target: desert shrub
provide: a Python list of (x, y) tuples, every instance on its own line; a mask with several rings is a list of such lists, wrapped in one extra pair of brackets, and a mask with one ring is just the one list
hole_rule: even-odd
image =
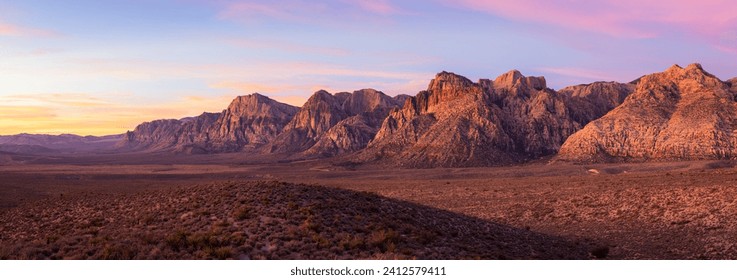
[(188, 243), (187, 238), (188, 240), (189, 233), (183, 230), (177, 230), (176, 232), (170, 235), (165, 238), (165, 243), (171, 248), (176, 251), (180, 251), (179, 250), (187, 247)]
[(437, 235), (434, 231), (428, 230), (420, 230), (416, 235), (416, 241), (423, 245), (428, 245), (430, 244), (437, 239)]
[(314, 221), (314, 218), (310, 217), (308, 217), (300, 226), (301, 229), (315, 232), (320, 232), (322, 228), (321, 228), (320, 224)]
[(131, 246), (124, 244), (114, 244), (112, 245), (106, 245), (103, 249), (100, 258), (106, 260), (129, 260), (134, 258), (137, 254), (135, 250)]
[(369, 236), (367, 242), (370, 246), (375, 246), (379, 248), (384, 252), (389, 251), (389, 249), (395, 250), (395, 244), (399, 239), (399, 234), (392, 229), (384, 230), (386, 229), (380, 229), (372, 232)]
[(602, 259), (607, 257), (609, 253), (609, 249), (610, 250), (608, 246), (601, 246), (594, 248), (591, 252), (591, 254), (595, 257), (599, 259)]
[(203, 233), (199, 233), (191, 235), (187, 238), (187, 242), (188, 246), (197, 249), (204, 250), (208, 250), (216, 248), (223, 246), (226, 242), (215, 233), (213, 232), (207, 232)]
[(346, 250), (353, 250), (366, 248), (365, 247), (366, 244), (364, 239), (359, 235), (352, 235), (348, 234), (344, 236), (343, 237), (339, 242), (339, 246), (343, 247)]
[(287, 209), (293, 211), (298, 209), (299, 207), (295, 202), (291, 201), (287, 203)]
[(166, 244), (175, 251), (181, 251), (185, 250), (191, 252), (201, 251), (208, 257), (216, 259), (225, 259), (233, 257), (233, 250), (229, 247), (230, 243), (230, 239), (222, 237), (216, 232), (211, 231), (191, 234), (183, 230), (177, 230), (176, 232), (166, 237), (165, 240)]
[(221, 260), (228, 259), (232, 258), (234, 255), (233, 249), (230, 247), (216, 247), (218, 248), (214, 248), (205, 250), (208, 255), (212, 258)]
[(87, 226), (90, 227), (99, 227), (105, 224), (105, 219), (98, 217), (97, 217), (89, 220)]
[(328, 248), (330, 245), (330, 241), (322, 235), (318, 233), (313, 233), (311, 239), (312, 237), (312, 241), (320, 248)]
[(235, 215), (234, 215), (237, 220), (245, 220), (251, 218), (253, 214), (253, 210), (248, 206), (241, 206), (235, 213)]

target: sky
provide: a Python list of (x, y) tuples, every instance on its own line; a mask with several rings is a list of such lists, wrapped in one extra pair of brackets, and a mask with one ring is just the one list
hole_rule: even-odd
[(27, 133), (101, 135), (123, 133), (141, 122), (165, 118), (178, 118), (223, 110), (235, 96), (259, 92), (281, 102), (299, 106), (319, 88), (334, 92), (374, 88), (390, 95), (411, 94), (424, 90), (436, 73), (448, 70), (475, 80), (495, 77), (515, 68), (527, 76), (545, 76), (551, 89), (603, 80), (628, 82), (645, 74), (662, 71), (674, 64), (685, 65), (699, 61), (706, 70), (725, 80), (737, 75), (737, 2), (729, 0), (675, 1), (657, 0), (559, 0), (486, 1), (482, 0), (343, 0), (321, 1), (294, 0), (274, 1), (248, 0), (0, 0), (0, 135)]

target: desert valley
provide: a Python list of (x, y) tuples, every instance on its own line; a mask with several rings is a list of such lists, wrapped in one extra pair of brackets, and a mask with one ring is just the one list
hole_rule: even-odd
[(628, 83), (602, 82), (551, 89), (544, 77), (526, 76), (515, 70), (475, 82), (451, 72), (438, 73), (424, 90), (414, 95), (390, 96), (373, 88), (339, 93), (316, 91), (302, 107), (289, 106), (257, 93), (236, 97), (225, 110), (181, 119), (153, 120), (121, 135), (95, 136), (17, 134), (0, 138), (0, 259), (737, 259), (737, 223), (733, 218), (737, 211), (737, 79), (722, 81), (695, 63), (684, 67), (675, 65), (662, 72), (645, 75)]

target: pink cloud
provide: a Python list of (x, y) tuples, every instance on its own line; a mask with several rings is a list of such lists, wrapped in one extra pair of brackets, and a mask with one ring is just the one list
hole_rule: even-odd
[(467, 8), (492, 14), (513, 20), (533, 22), (566, 28), (572, 30), (584, 31), (624, 38), (645, 38), (658, 37), (668, 34), (687, 33), (719, 45), (719, 38), (725, 34), (737, 30), (737, 3), (729, 0), (710, 0), (694, 1), (678, 0), (674, 1), (662, 0), (622, 0), (584, 1), (580, 0), (558, 1), (533, 0), (500, 1), (478, 0), (461, 0), (452, 2)]
[(250, 0), (234, 0), (232, 1), (225, 1), (223, 7), (218, 16), (223, 19), (251, 22), (266, 18), (290, 21), (311, 23), (330, 22), (334, 23), (336, 20), (357, 19), (365, 20), (372, 19), (366, 15), (377, 15), (386, 16), (398, 13), (399, 9), (386, 0), (363, 1), (353, 0), (315, 1), (296, 0), (274, 1)]
[(262, 49), (274, 49), (288, 52), (325, 55), (330, 56), (346, 56), (350, 54), (350, 50), (339, 48), (313, 45), (301, 44), (293, 41), (269, 39), (261, 39), (257, 40), (253, 39), (226, 39), (225, 41), (230, 44), (240, 47)]
[(581, 78), (591, 80), (603, 81), (606, 80), (615, 80), (611, 74), (593, 70), (580, 68), (570, 67), (540, 67), (535, 70), (546, 73), (550, 73), (568, 77)]
[(42, 37), (52, 36), (56, 33), (46, 30), (38, 29), (34, 28), (30, 28), (16, 25), (2, 22), (0, 22), (0, 36), (6, 36), (19, 37), (23, 36)]
[(367, 1), (363, 0), (346, 0), (345, 2), (352, 4), (357, 6), (365, 11), (372, 13), (386, 15), (397, 13), (400, 10), (389, 2), (390, 1), (382, 0)]
[(263, 16), (264, 17), (274, 18), (282, 20), (293, 20), (298, 19), (297, 11), (310, 11), (316, 8), (308, 5), (301, 1), (291, 1), (284, 3), (277, 3), (269, 2), (261, 3), (254, 1), (237, 1), (229, 3), (220, 13), (218, 17), (225, 19), (233, 19), (251, 21)]

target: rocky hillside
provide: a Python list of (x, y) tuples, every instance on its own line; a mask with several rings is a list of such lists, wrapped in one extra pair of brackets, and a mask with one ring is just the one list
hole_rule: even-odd
[(572, 118), (578, 122), (584, 124), (596, 119), (604, 115), (622, 103), (627, 96), (634, 90), (636, 83), (630, 83), (627, 84), (614, 82), (596, 82), (590, 84), (571, 86), (561, 89), (557, 92), (564, 94), (568, 97), (568, 107)]
[(297, 112), (298, 108), (286, 104), (280, 103), (260, 94), (253, 94), (245, 96), (240, 96), (233, 100), (226, 110), (221, 113), (204, 113), (200, 116), (176, 120), (160, 120), (144, 123), (136, 127), (134, 131), (127, 133), (126, 137), (119, 145), (128, 149), (137, 150), (167, 150), (191, 153), (214, 152), (230, 152), (254, 149), (274, 139)]
[(601, 118), (590, 123), (583, 129), (570, 137), (561, 148), (559, 158), (565, 160), (588, 161), (626, 160), (664, 160), (731, 159), (737, 157), (737, 137), (734, 133), (737, 129), (737, 104), (735, 100), (736, 91), (733, 82), (724, 82), (707, 72), (698, 64), (692, 64), (685, 68), (675, 65), (663, 72), (642, 77), (634, 92), (619, 106)]
[(363, 148), (374, 136), (381, 122), (392, 108), (400, 106), (399, 101), (380, 92), (372, 89), (363, 89), (352, 93), (342, 92), (334, 95), (322, 90), (313, 94), (290, 122), (286, 126), (283, 132), (271, 143), (262, 150), (268, 153), (302, 153), (315, 156), (330, 156), (355, 151)]
[(210, 130), (209, 135), (210, 138), (208, 144), (212, 150), (225, 151), (251, 150), (266, 144), (275, 138), (283, 129), (286, 124), (292, 119), (300, 108), (281, 103), (259, 94), (253, 94), (246, 96), (241, 96), (235, 99), (221, 115)]
[(430, 83), (427, 89), (410, 98), (401, 109), (393, 110), (384, 121), (375, 138), (366, 149), (360, 152), (358, 158), (363, 161), (377, 161), (411, 167), (499, 165), (520, 162), (533, 158), (554, 154), (566, 138), (588, 122), (606, 113), (606, 107), (602, 108), (597, 105), (604, 103), (611, 107), (616, 106), (631, 90), (629, 86), (613, 83), (606, 86), (598, 84), (568, 88), (566, 92), (559, 93), (547, 88), (545, 79), (541, 77), (526, 77), (515, 69), (492, 80), (483, 79), (476, 83), (456, 74), (445, 72), (439, 73)]

